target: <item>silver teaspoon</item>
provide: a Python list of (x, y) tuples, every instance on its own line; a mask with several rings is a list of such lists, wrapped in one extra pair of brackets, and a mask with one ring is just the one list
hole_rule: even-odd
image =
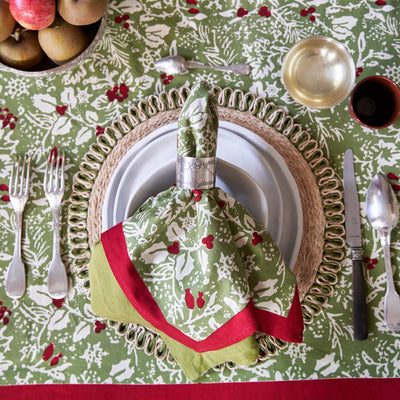
[(387, 279), (387, 290), (385, 298), (385, 319), (387, 327), (393, 331), (400, 331), (400, 297), (395, 288), (393, 278), (393, 273), (390, 255), (390, 249), (391, 231), (397, 225), (399, 218), (399, 210), (397, 200), (392, 188), (386, 179), (378, 173), (372, 180), (368, 189), (366, 201), (367, 216), (373, 228), (377, 230), (383, 247), (385, 264)]
[(186, 60), (181, 56), (177, 55), (164, 58), (160, 60), (155, 63), (155, 68), (160, 71), (173, 75), (176, 74), (185, 74), (189, 73), (188, 69), (196, 68), (209, 69), (228, 71), (235, 73), (239, 75), (248, 75), (251, 73), (251, 69), (250, 65), (242, 63), (234, 64), (226, 66), (212, 66), (203, 64), (195, 61), (190, 61)]

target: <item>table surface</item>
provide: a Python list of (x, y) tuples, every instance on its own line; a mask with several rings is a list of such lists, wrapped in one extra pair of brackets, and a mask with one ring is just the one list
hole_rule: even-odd
[[(257, 2), (186, 0), (173, 1), (115, 0), (109, 2), (108, 20), (104, 35), (92, 54), (80, 65), (60, 74), (44, 77), (29, 77), (10, 72), (0, 72), (0, 182), (1, 186), (0, 215), (1, 222), (0, 239), (0, 298), (4, 312), (0, 321), (0, 384), (95, 383), (188, 383), (179, 366), (151, 356), (127, 342), (111, 328), (97, 329), (99, 319), (92, 311), (84, 289), (80, 286), (72, 267), (67, 222), (73, 178), (90, 146), (110, 123), (131, 106), (153, 94), (184, 86), (189, 86), (201, 79), (215, 86), (236, 88), (263, 97), (281, 106), (318, 141), (337, 174), (341, 177), (344, 152), (349, 147), (353, 148), (362, 215), (364, 262), (369, 320), (369, 338), (363, 342), (353, 340), (352, 313), (351, 261), (348, 249), (332, 295), (322, 311), (305, 330), (303, 344), (291, 344), (262, 363), (244, 368), (224, 368), (207, 372), (198, 382), (280, 381), (360, 377), (400, 377), (400, 333), (389, 332), (384, 324), (383, 303), (386, 287), (382, 247), (366, 219), (365, 198), (370, 179), (376, 173), (400, 175), (399, 120), (391, 127), (377, 131), (361, 127), (348, 115), (347, 100), (330, 109), (314, 110), (297, 104), (285, 90), (281, 77), (282, 58), (296, 41), (311, 35), (324, 35), (338, 40), (349, 48), (357, 68), (357, 80), (380, 73), (400, 83), (400, 7), (395, 0), (383, 5), (371, 0), (351, 1), (281, 1)], [(53, 301), (46, 292), (47, 268), (51, 258), (52, 235), (50, 209), (45, 198), (42, 185), (46, 157), (54, 145), (67, 153), (65, 202), (63, 206), (61, 252), (68, 269), (71, 288), (65, 301)], [(13, 253), (15, 216), (7, 197), (7, 187), (14, 155), (25, 153), (32, 154), (31, 190), (24, 214), (22, 253), (26, 263), (27, 291), (21, 299), (13, 300), (6, 296), (3, 283)], [(165, 77), (153, 67), (159, 58), (177, 53), (189, 59), (217, 65), (240, 62), (249, 63), (253, 69), (251, 77), (239, 77), (230, 73), (196, 69), (187, 75)], [(394, 229), (391, 248), (397, 288), (399, 289), (399, 231)], [(41, 357), (52, 342), (54, 347), (52, 356), (46, 361)], [(128, 87), (127, 96), (121, 96), (121, 85)], [(120, 99), (109, 96), (115, 86)]]

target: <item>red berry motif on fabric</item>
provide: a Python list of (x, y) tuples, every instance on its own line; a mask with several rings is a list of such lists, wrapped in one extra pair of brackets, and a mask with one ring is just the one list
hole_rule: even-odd
[[(307, 9), (303, 9), (300, 11), (300, 15), (304, 17), (309, 16), (307, 15), (312, 14), (315, 12), (315, 8), (314, 7), (310, 7)], [(311, 15), (309, 18), (310, 21), (315, 21), (316, 17), (313, 15)]]
[(202, 195), (203, 191), (194, 189), (193, 192), (195, 195), (195, 201), (197, 202), (201, 201), (202, 197)]
[(7, 325), (10, 321), (9, 316), (13, 315), (12, 314), (12, 311), (7, 308), (7, 307), (2, 305), (2, 304), (4, 303), (0, 300), (0, 306), (1, 304), (0, 313), (0, 321), (4, 324), (2, 325)]
[[(7, 192), (9, 191), (9, 187), (5, 184), (0, 184), (0, 191), (4, 191)], [(1, 201), (8, 202), (10, 201), (9, 195), (1, 195), (0, 198)]]
[(399, 180), (399, 177), (395, 174), (391, 172), (390, 172), (387, 174), (387, 178), (390, 180)]
[(51, 366), (54, 366), (58, 364), (59, 360), (63, 355), (64, 354), (60, 353), (57, 356), (53, 357), (53, 358), (50, 363)]
[(97, 320), (95, 322), (95, 333), (99, 333), (106, 328), (106, 324), (101, 322)]
[(69, 106), (63, 105), (61, 106), (56, 106), (56, 110), (60, 115), (64, 115), (68, 107)]
[(185, 289), (185, 300), (186, 304), (189, 309), (194, 309), (195, 304), (193, 295), (191, 294), (190, 289)]
[[(58, 153), (58, 147), (56, 146), (54, 146), (50, 153), (50, 157), (49, 161), (54, 160), (54, 166), (56, 166), (57, 159)], [(61, 166), (62, 159), (60, 158), (59, 162)]]
[(378, 0), (374, 3), (379, 6), (383, 6), (387, 4), (386, 1), (382, 0)]
[(0, 106), (0, 119), (2, 122), (2, 128), (6, 128), (8, 126), (11, 130), (15, 129), (15, 123), (18, 119), (18, 117), (13, 115), (13, 113), (9, 112), (9, 108), (7, 107), (1, 108)]
[[(42, 357), (42, 358), (44, 361), (48, 361), (52, 356), (54, 351), (54, 347), (55, 347), (54, 343), (50, 343), (44, 351)], [(58, 364), (59, 360), (63, 355), (64, 354), (60, 353), (59, 354), (53, 357), (50, 362), (50, 365), (53, 366)]]
[(253, 235), (252, 244), (255, 245), (256, 245), (263, 242), (263, 239), (261, 235), (260, 235), (256, 232), (254, 232)]
[(242, 7), (240, 7), (239, 9), (238, 7), (237, 13), (237, 17), (241, 18), (242, 17), (248, 14), (248, 11), (246, 10)]
[(225, 206), (225, 202), (223, 201), (218, 201), (217, 203), (220, 208), (224, 208)]
[(160, 77), (163, 81), (164, 86), (165, 85), (167, 85), (173, 80), (173, 76), (172, 75), (168, 75), (168, 76), (164, 73), (163, 72), (160, 76)]
[(258, 12), (259, 16), (266, 16), (264, 17), (269, 18), (271, 16), (271, 12), (269, 11), (268, 7), (264, 5), (265, 6), (262, 6)]
[(96, 136), (98, 136), (104, 133), (105, 132), (105, 128), (102, 127), (98, 125), (97, 127), (96, 125)]
[(205, 303), (205, 302), (203, 298), (203, 292), (198, 292), (198, 297), (196, 302), (198, 307), (198, 308), (202, 309)]
[(115, 100), (119, 101), (117, 102), (121, 102), (124, 100), (128, 97), (129, 87), (127, 86), (123, 83), (122, 82), (118, 88), (118, 86), (114, 86), (112, 90), (107, 90), (106, 93), (107, 96), (109, 101), (112, 102)]
[(376, 258), (372, 259), (369, 257), (365, 257), (363, 261), (364, 261), (365, 264), (367, 264), (367, 268), (370, 270), (372, 270), (373, 269), (376, 264), (377, 266), (378, 260)]
[[(197, 8), (191, 7), (193, 8), (189, 8), (188, 11), (191, 14), (195, 14), (199, 13), (199, 9)], [(195, 0), (188, 0), (186, 1), (188, 5), (197, 5), (197, 1)]]
[[(116, 16), (114, 20), (116, 23), (120, 24), (121, 22), (129, 20), (130, 17), (129, 14), (125, 14), (121, 16)], [(127, 28), (131, 25), (127, 22), (126, 21), (123, 25), (124, 28)]]
[(168, 253), (173, 254), (178, 254), (180, 250), (179, 249), (179, 242), (175, 241), (174, 243), (167, 248)]
[(60, 298), (62, 299), (53, 299), (53, 305), (57, 308), (61, 308), (63, 304), (63, 303), (65, 300), (65, 298)]
[[(397, 181), (399, 180), (399, 177), (395, 174), (391, 172), (390, 171), (387, 175), (388, 180)], [(392, 189), (397, 192), (400, 191), (400, 184), (394, 183), (392, 183)]]
[(208, 249), (212, 249), (213, 247), (214, 236), (211, 234), (206, 237), (203, 238), (202, 241), (203, 244), (206, 245), (207, 250)]
[(361, 76), (359, 75), (363, 72), (363, 68), (361, 67), (357, 67), (356, 70), (356, 77)]
[(52, 355), (53, 355), (54, 347), (54, 343), (50, 343), (48, 347), (44, 350), (42, 357), (43, 360), (45, 361), (49, 360)]

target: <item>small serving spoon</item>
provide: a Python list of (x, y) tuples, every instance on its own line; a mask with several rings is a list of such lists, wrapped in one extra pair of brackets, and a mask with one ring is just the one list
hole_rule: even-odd
[(212, 66), (203, 64), (195, 61), (190, 61), (186, 60), (181, 56), (177, 55), (164, 58), (160, 60), (155, 63), (155, 68), (158, 70), (172, 75), (177, 74), (185, 74), (189, 73), (188, 69), (196, 68), (209, 69), (228, 71), (233, 72), (239, 75), (248, 75), (251, 73), (251, 69), (250, 65), (242, 63), (225, 66)]
[(383, 247), (387, 279), (387, 290), (385, 298), (385, 318), (387, 327), (393, 331), (400, 331), (400, 297), (395, 288), (393, 278), (393, 273), (390, 255), (390, 242), (392, 229), (397, 225), (399, 218), (399, 210), (397, 200), (392, 188), (386, 179), (382, 175), (378, 174), (372, 178), (367, 194), (366, 203), (367, 216), (373, 228), (377, 230)]

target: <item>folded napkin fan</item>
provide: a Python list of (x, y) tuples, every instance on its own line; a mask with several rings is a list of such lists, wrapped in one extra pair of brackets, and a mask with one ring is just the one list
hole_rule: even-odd
[(254, 219), (245, 207), (221, 189), (214, 186), (218, 124), (217, 110), (214, 96), (205, 83), (199, 83), (191, 92), (179, 116), (177, 146), (177, 185), (148, 199), (130, 218), (102, 233), (101, 240), (93, 247), (89, 270), (91, 286), (91, 303), (94, 312), (100, 316), (123, 322), (143, 324), (161, 335), (172, 354), (190, 379), (194, 380), (208, 369), (225, 361), (231, 361), (241, 365), (249, 365), (257, 360), (258, 350), (254, 335), (258, 331), (292, 342), (302, 342), (303, 319), (294, 276), (283, 260), (278, 248), (265, 228)]

